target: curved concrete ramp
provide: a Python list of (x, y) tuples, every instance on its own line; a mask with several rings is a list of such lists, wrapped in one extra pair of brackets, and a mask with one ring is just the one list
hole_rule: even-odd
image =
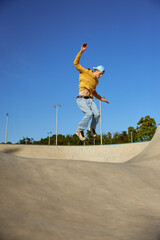
[(154, 163), (155, 164), (160, 165), (160, 125), (158, 125), (156, 132), (150, 143), (136, 156), (131, 159), (128, 163), (132, 163), (141, 164), (146, 166), (147, 165), (152, 165), (153, 161)]
[(139, 143), (117, 144), (108, 145), (86, 146), (57, 146), (35, 145), (27, 145), (5, 144), (1, 144), (0, 147), (0, 152), (2, 152), (12, 154), (16, 156), (26, 157), (28, 158), (57, 159), (76, 160), (91, 161), (100, 162), (123, 162), (127, 161), (138, 154), (139, 153), (150, 143), (148, 142), (143, 142)]
[[(10, 154), (0, 153), (0, 240), (7, 240), (85, 240), (160, 240), (160, 166), (156, 163), (160, 161), (159, 154), (156, 154), (156, 158), (148, 159), (149, 165), (139, 157), (136, 158), (136, 163), (109, 163), (82, 161), (22, 158)], [(155, 138), (150, 144), (154, 146), (159, 140), (159, 126)], [(147, 150), (150, 155), (149, 145), (143, 153)], [(142, 165), (137, 165), (139, 160)]]

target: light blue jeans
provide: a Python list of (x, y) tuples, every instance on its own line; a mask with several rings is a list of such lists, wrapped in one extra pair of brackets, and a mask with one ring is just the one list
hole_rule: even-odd
[(79, 122), (77, 130), (82, 131), (84, 131), (87, 127), (90, 120), (92, 117), (91, 126), (92, 128), (96, 129), (96, 126), (99, 120), (100, 116), (98, 109), (95, 103), (92, 98), (87, 99), (83, 98), (77, 98), (77, 104), (78, 106), (85, 115), (82, 119), (80, 123)]

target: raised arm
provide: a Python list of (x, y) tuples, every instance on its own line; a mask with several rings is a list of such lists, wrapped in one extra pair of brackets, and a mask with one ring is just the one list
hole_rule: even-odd
[(77, 55), (74, 61), (74, 65), (79, 72), (84, 72), (86, 69), (82, 67), (79, 63), (82, 53), (87, 49), (87, 43), (83, 43), (83, 45), (81, 47), (80, 51)]

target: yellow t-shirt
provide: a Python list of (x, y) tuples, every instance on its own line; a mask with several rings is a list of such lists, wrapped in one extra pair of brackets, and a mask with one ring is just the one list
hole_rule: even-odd
[(83, 68), (79, 63), (81, 55), (82, 54), (78, 53), (74, 61), (74, 64), (77, 70), (80, 72), (79, 77), (79, 91), (81, 91), (85, 89), (88, 89), (90, 92), (90, 97), (96, 96), (95, 97), (100, 100), (103, 98), (96, 92), (96, 87), (99, 82), (98, 80), (93, 73), (93, 71), (92, 70)]

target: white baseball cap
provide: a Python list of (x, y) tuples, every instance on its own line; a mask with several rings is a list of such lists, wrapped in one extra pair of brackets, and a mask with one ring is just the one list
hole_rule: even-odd
[(103, 74), (105, 72), (105, 68), (102, 66), (100, 65), (96, 67), (93, 67), (93, 69), (96, 69), (102, 72)]

